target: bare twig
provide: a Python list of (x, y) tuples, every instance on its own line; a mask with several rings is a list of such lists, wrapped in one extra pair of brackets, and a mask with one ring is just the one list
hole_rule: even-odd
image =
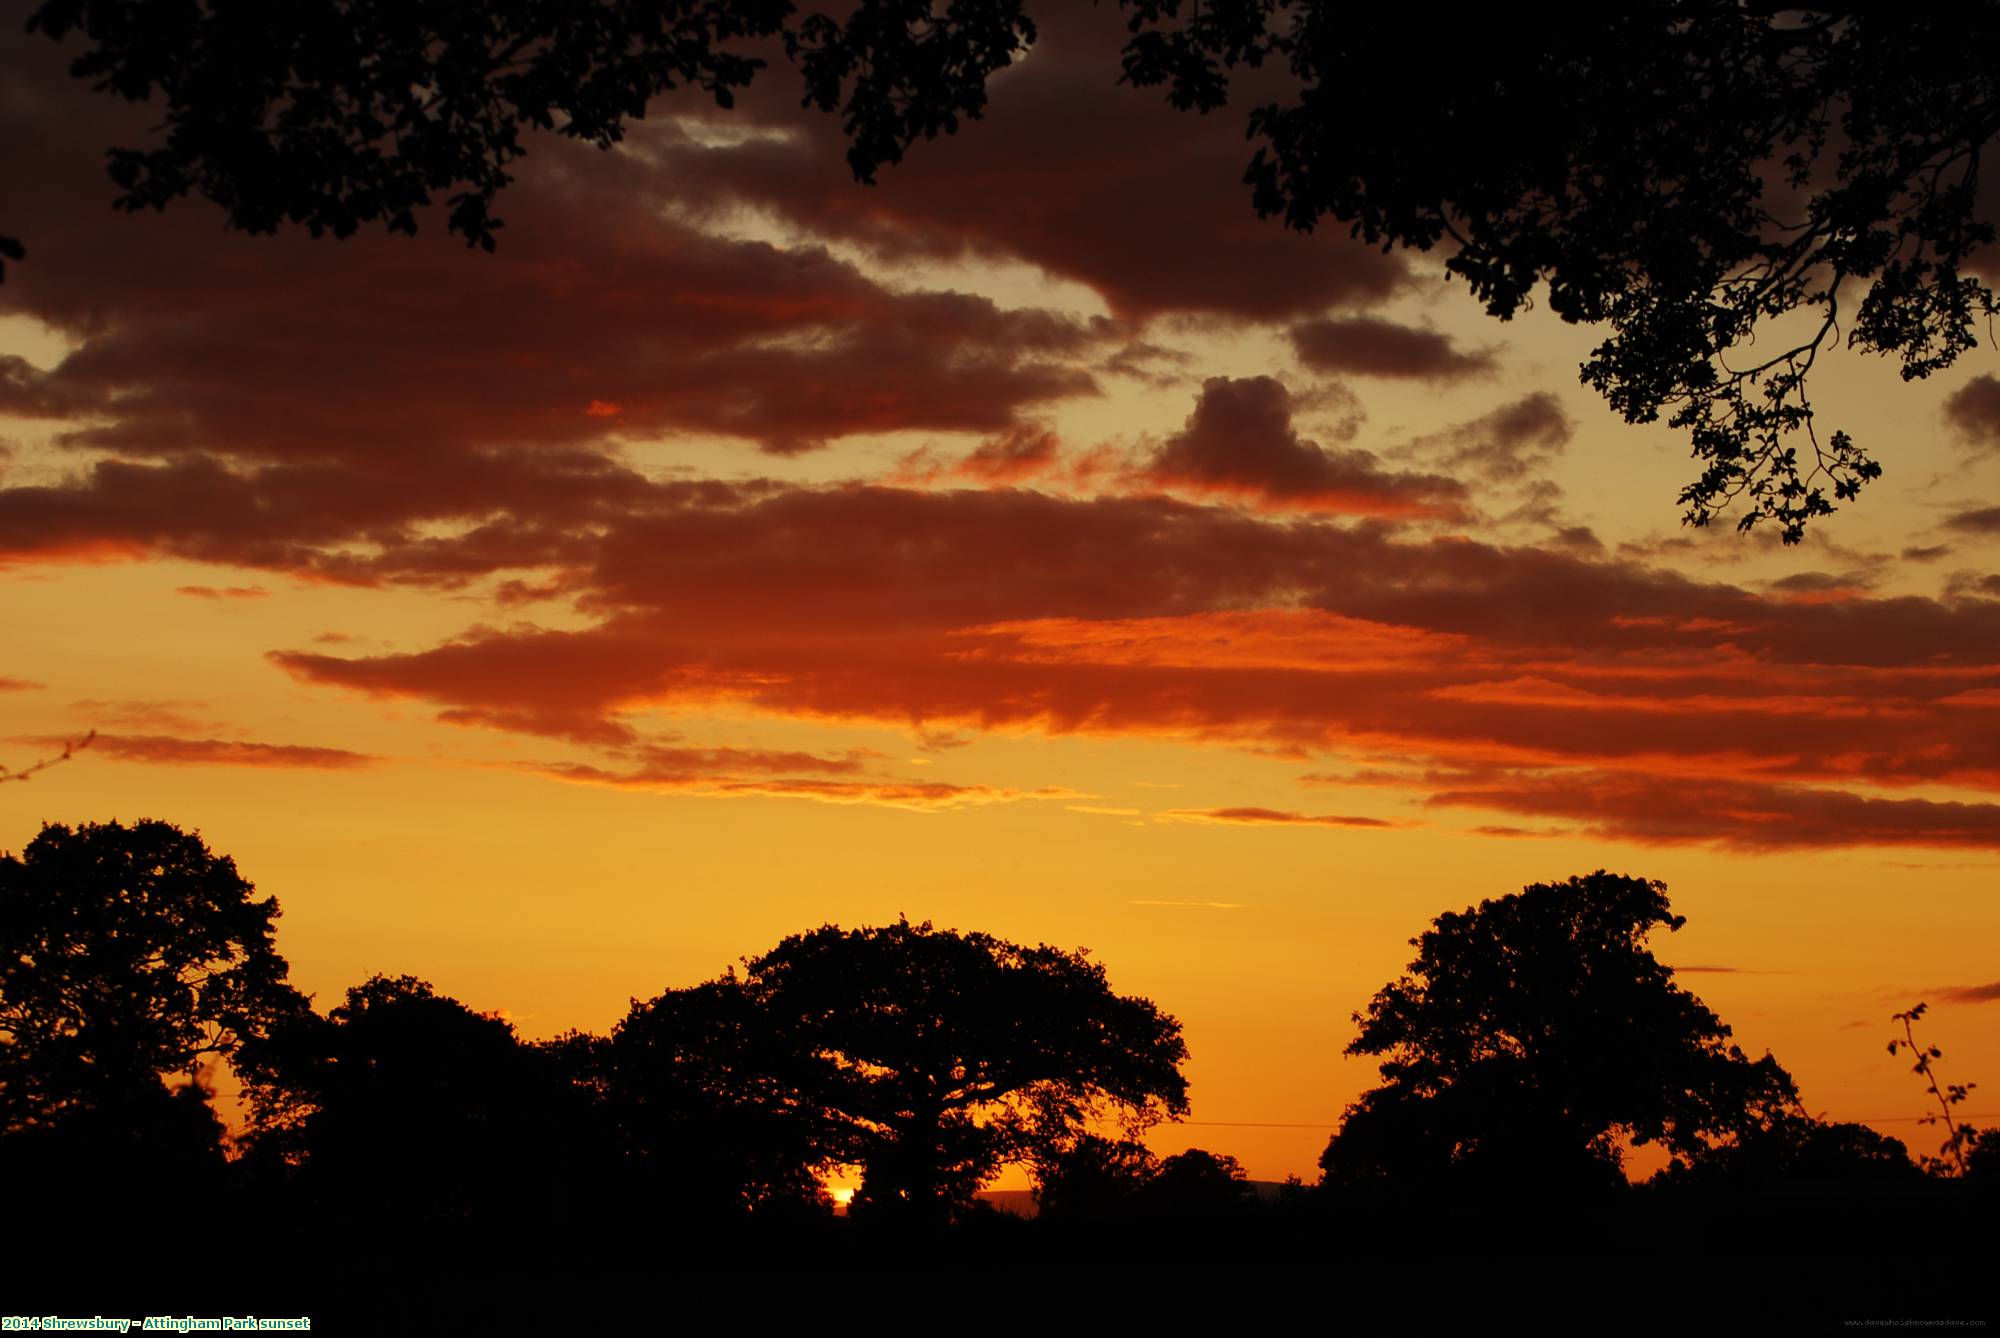
[(94, 729), (78, 740), (65, 744), (60, 754), (40, 760), (19, 770), (11, 770), (0, 764), (0, 782), (15, 781), (26, 781), (36, 774), (70, 759), (77, 752), (89, 746), (95, 739), (97, 733)]

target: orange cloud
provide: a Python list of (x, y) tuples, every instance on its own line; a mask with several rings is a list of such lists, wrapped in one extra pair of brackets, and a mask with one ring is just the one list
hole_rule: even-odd
[(1428, 797), (1431, 805), (1472, 807), (1579, 820), (1586, 834), (1652, 845), (1703, 843), (1750, 852), (1841, 846), (1926, 846), (2000, 849), (2000, 804), (1878, 798), (1794, 785), (1712, 781), (1693, 787), (1652, 776), (1612, 773), (1517, 775), (1466, 788), (1441, 790)]
[(259, 599), (268, 597), (271, 592), (260, 586), (224, 587), (220, 588), (200, 585), (176, 586), (175, 593), (190, 597), (213, 600), (228, 599)]
[[(338, 748), (228, 740), (183, 738), (163, 735), (110, 735), (96, 734), (91, 749), (125, 761), (173, 765), (219, 765), (342, 770), (370, 766), (382, 759)], [(22, 741), (45, 746), (60, 744), (60, 739), (42, 738)]]
[(1406, 827), (1412, 824), (1364, 816), (1332, 815), (1312, 815), (1254, 807), (1232, 807), (1202, 810), (1178, 809), (1163, 811), (1155, 816), (1165, 821), (1206, 824), (1282, 825), (1325, 826), (1370, 829), (1388, 829)]
[[(1793, 786), (1946, 784), (2000, 790), (2000, 607), (1984, 601), (1870, 597), (1816, 606), (1598, 556), (1439, 539), (1414, 540), (1377, 525), (1277, 520), (1157, 497), (1064, 498), (1018, 491), (656, 485), (644, 511), (610, 518), (572, 578), (577, 600), (601, 620), (580, 630), (477, 630), (423, 652), (366, 657), (287, 650), (273, 659), (300, 679), (435, 704), (447, 718), (610, 745), (632, 742), (625, 712), (718, 704), (808, 718), (916, 726), (931, 733), (1003, 728), (1172, 736), (1252, 746), (1278, 755), (1397, 758), (1439, 791), (1460, 788), (1449, 773), (1495, 768), (1637, 774), (1683, 782), (1756, 780)], [(1964, 838), (1927, 809), (1867, 809), (1866, 816), (1948, 844)], [(1712, 833), (1739, 830), (1711, 810)]]
[(1076, 797), (1074, 791), (1055, 788), (1024, 790), (1005, 787), (882, 779), (833, 780), (814, 777), (740, 777), (642, 768), (628, 772), (615, 772), (584, 764), (566, 763), (538, 767), (542, 774), (573, 782), (714, 797), (756, 797), (800, 799), (829, 804), (854, 804), (927, 811), (991, 804)]

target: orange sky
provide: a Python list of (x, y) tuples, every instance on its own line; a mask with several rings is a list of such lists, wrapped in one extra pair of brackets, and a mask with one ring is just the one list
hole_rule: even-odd
[(1654, 946), (1755, 1052), (1774, 1050), (1815, 1110), (1928, 1142), (1918, 1081), (1884, 1053), (1889, 1013), (1925, 998), (1949, 1078), (2000, 1083), (2000, 799), (2000, 361), (1987, 346), (1927, 383), (1851, 355), (1823, 359), (1814, 405), (1876, 452), (1886, 475), (1801, 545), (1678, 527), (1674, 495), (1694, 470), (1674, 432), (1623, 426), (1575, 377), (1597, 334), (1537, 314), (1495, 325), (1430, 265), (1257, 221), (1237, 180), (1246, 151), (1234, 119), (1183, 117), (1112, 81), (1097, 17), (1053, 24), (1033, 56), (997, 80), (990, 116), (861, 189), (847, 182), (836, 129), (771, 83), (726, 117), (666, 106), (617, 154), (536, 141), (490, 257), (442, 234), (329, 242), (225, 234), (206, 203), (137, 218), (113, 213), (98, 156), (125, 125), (14, 37), (4, 55), (9, 228), (31, 247), (0, 289), (0, 575), (11, 633), (0, 661), (0, 760), (18, 766), (94, 728), (93, 747), (25, 784), (0, 785), (0, 844), (19, 849), (42, 822), (158, 817), (198, 829), (285, 907), (279, 946), (323, 1005), (372, 972), (413, 973), (536, 1036), (613, 1025), (630, 998), (697, 981), (808, 926), (911, 918), (1094, 951), (1121, 990), (1146, 994), (1187, 1025), (1195, 1123), (1153, 1140), (1235, 1153), (1256, 1176), (1308, 1175), (1338, 1112), (1374, 1075), (1340, 1055), (1359, 1009), (1437, 912), (1597, 867), (1666, 880), (1687, 928)]

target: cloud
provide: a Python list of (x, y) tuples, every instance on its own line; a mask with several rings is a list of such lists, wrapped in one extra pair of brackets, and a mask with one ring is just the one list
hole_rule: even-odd
[(1550, 544), (1561, 549), (1581, 555), (1595, 555), (1605, 551), (1605, 545), (1587, 525), (1559, 526), (1550, 537)]
[(1836, 602), (1854, 599), (1866, 593), (1875, 583), (1872, 574), (1865, 572), (1836, 573), (1820, 571), (1799, 571), (1766, 583), (1766, 589), (1790, 601), (1804, 603)]
[[(528, 769), (559, 780), (617, 788), (706, 797), (794, 798), (826, 804), (861, 805), (928, 811), (1002, 803), (1079, 797), (1074, 791), (1055, 787), (1028, 789), (865, 775), (869, 760), (876, 755), (859, 749), (833, 755), (794, 750), (692, 745), (680, 740), (637, 740), (626, 730), (624, 738), (608, 747), (617, 760), (614, 767), (571, 761), (534, 764)], [(565, 732), (543, 728), (545, 721), (525, 720), (517, 724), (530, 732)]]
[[(450, 719), (610, 746), (631, 744), (633, 712), (716, 708), (912, 728), (929, 737), (1000, 728), (1202, 739), (1294, 755), (1402, 758), (1421, 788), (1460, 792), (1481, 768), (1649, 776), (1662, 792), (1754, 781), (1860, 803), (1845, 787), (1938, 784), (2000, 789), (2000, 610), (1987, 601), (1872, 596), (1810, 604), (1594, 555), (1439, 538), (1410, 539), (1381, 524), (1274, 518), (1154, 496), (1081, 499), (1004, 489), (939, 492), (876, 487), (808, 488), (753, 484), (653, 489), (647, 509), (608, 517), (573, 570), (585, 626), (476, 628), (428, 649), (370, 655), (302, 647), (273, 657), (301, 681), (431, 704)], [(1810, 825), (1811, 842), (1872, 841), (1890, 829), (1948, 846), (1968, 839), (1937, 807), (1857, 808), (1860, 826)], [(1772, 824), (1747, 829), (1732, 809), (1673, 804), (1682, 826), (1651, 833), (1639, 813), (1583, 811), (1600, 829), (1772, 843)], [(1547, 794), (1524, 811), (1518, 785), (1493, 790), (1491, 810), (1570, 818)], [(1795, 809), (1809, 796), (1788, 790), (1776, 796)]]
[[(1256, 215), (1242, 182), (1249, 155), (1240, 114), (1193, 117), (1171, 109), (1157, 90), (1133, 89), (1116, 79), (1116, 52), (1124, 40), (1123, 16), (1111, 6), (1045, 6), (1033, 53), (991, 81), (989, 105), (946, 144), (919, 144), (871, 187), (856, 186), (843, 160), (845, 144), (836, 119), (799, 107), (795, 88), (763, 80), (727, 116), (730, 143), (694, 133), (663, 134), (645, 146), (684, 208), (707, 211), (747, 205), (822, 236), (861, 246), (889, 263), (1015, 259), (1093, 288), (1116, 315), (1133, 322), (1173, 312), (1280, 321), (1383, 300), (1407, 285), (1405, 260), (1333, 230), (1307, 235)], [(1274, 71), (1233, 75), (1234, 105), (1248, 107), (1281, 77)]]
[(0, 676), (0, 691), (31, 691), (45, 688), (45, 684), (29, 680)]
[(1465, 489), (1454, 481), (1436, 476), (1385, 471), (1375, 456), (1365, 450), (1326, 448), (1300, 437), (1293, 426), (1293, 400), (1284, 385), (1272, 377), (1236, 378), (1208, 378), (1182, 431), (1167, 438), (1145, 467), (1143, 475), (1154, 483), (1200, 494), (1243, 498), (1271, 510), (1341, 513), (1400, 518), (1461, 515)]
[(1944, 523), (1949, 528), (1970, 534), (1981, 535), (2000, 534), (2000, 506), (1963, 510), (1950, 516)]
[[(91, 750), (126, 761), (172, 765), (216, 765), (341, 770), (372, 766), (381, 758), (338, 748), (231, 740), (187, 738), (164, 735), (110, 735), (97, 733)], [(22, 741), (53, 747), (63, 740), (47, 737)]]
[(706, 797), (751, 797), (797, 799), (829, 804), (862, 805), (924, 811), (1071, 797), (1074, 792), (1055, 788), (1026, 790), (1004, 787), (896, 780), (840, 780), (811, 777), (743, 777), (640, 770), (617, 772), (579, 763), (558, 763), (538, 768), (545, 775), (574, 782)]
[(1971, 1004), (1993, 1002), (2000, 1002), (2000, 981), (1979, 985), (1953, 986), (1938, 987), (1929, 992), (1947, 1003), (1962, 1003)]
[(1024, 426), (982, 443), (960, 462), (958, 468), (963, 475), (995, 483), (1010, 483), (1045, 472), (1054, 464), (1059, 448), (1059, 440), (1054, 432), (1044, 427)]
[(269, 597), (270, 591), (260, 586), (225, 587), (221, 588), (198, 585), (176, 587), (175, 593), (190, 597), (211, 600), (224, 600), (259, 599)]
[(1723, 965), (1675, 965), (1670, 969), (1679, 974), (1741, 974), (1758, 975), (1781, 974), (1785, 973), (1760, 970)]
[(1481, 417), (1414, 440), (1405, 450), (1406, 455), (1449, 473), (1470, 473), (1500, 483), (1520, 481), (1564, 453), (1574, 434), (1574, 425), (1551, 394), (1537, 391), (1509, 403)]
[[(986, 486), (1009, 486), (1065, 472), (1061, 439), (1047, 425), (1025, 424), (984, 441), (960, 458), (946, 461), (933, 446), (925, 446), (904, 456), (886, 480), (897, 484), (930, 485), (953, 481), (977, 483)], [(1076, 475), (1076, 462), (1070, 462), (1066, 472)]]
[(647, 784), (672, 784), (719, 775), (809, 773), (851, 776), (862, 769), (863, 759), (859, 753), (826, 756), (795, 750), (773, 750), (726, 747), (693, 747), (648, 743), (625, 751), (634, 766), (620, 777), (622, 783)]
[(1156, 815), (1162, 821), (1217, 825), (1297, 825), (1371, 829), (1389, 829), (1409, 826), (1411, 824), (1364, 816), (1334, 815), (1313, 815), (1255, 807), (1231, 807), (1204, 810), (1186, 809), (1165, 810)]
[[(140, 218), (108, 208), (102, 119), (149, 115), (77, 89), (52, 47), (8, 70), (0, 105), (10, 227), (34, 248), (0, 293), (6, 312), (49, 325), (69, 351), (47, 364), (0, 362), (0, 407), (46, 420), (64, 442), (0, 493), (0, 561), (176, 556), (279, 577), (461, 592), (514, 618), (405, 651), (322, 635), (272, 657), (302, 685), (425, 704), (445, 722), (561, 741), (590, 756), (543, 767), (579, 783), (935, 807), (1057, 794), (880, 777), (860, 757), (712, 746), (642, 736), (645, 714), (706, 707), (906, 729), (932, 749), (996, 728), (1201, 740), (1287, 757), (1367, 759), (1429, 795), (1490, 792), (1487, 807), (1670, 841), (1967, 844), (1989, 805), (1878, 797), (1896, 786), (2000, 787), (2000, 612), (1973, 571), (1937, 600), (1876, 595), (1864, 563), (1826, 556), (1841, 592), (1690, 579), (1603, 546), (1532, 489), (1519, 516), (1555, 527), (1555, 542), (1532, 548), (1434, 535), (1394, 521), (1468, 518), (1466, 476), (1531, 486), (1573, 430), (1553, 395), (1530, 395), (1410, 445), (1407, 468), (1346, 444), (1354, 400), (1334, 383), (1294, 395), (1272, 377), (1209, 380), (1184, 425), (1142, 459), (1068, 448), (1047, 426), (1047, 405), (1097, 393), (1100, 377), (1168, 379), (1185, 366), (1142, 322), (1166, 314), (1280, 322), (1410, 372), (1479, 357), (1353, 313), (1402, 289), (1404, 263), (1345, 238), (1295, 236), (1244, 207), (1240, 124), (1184, 117), (1105, 77), (1097, 42), (1121, 32), (1115, 10), (1052, 14), (1035, 54), (997, 79), (990, 115), (947, 148), (922, 145), (873, 192), (846, 183), (836, 125), (761, 82), (724, 138), (655, 119), (615, 157), (549, 139), (524, 163), (498, 256), (469, 255), (428, 218), (419, 239), (222, 236), (198, 201)], [(728, 438), (777, 456), (888, 431), (932, 434), (923, 488), (706, 479), (647, 471), (657, 437)], [(344, 752), (229, 741), (234, 727), (161, 703), (96, 718), (133, 757), (325, 765)], [(956, 292), (920, 267), (957, 260), (1022, 260), (1093, 287), (1113, 315), (1088, 318)], [(1213, 821), (1330, 822), (1302, 812), (1189, 808)], [(1027, 491), (1088, 478), (1128, 496)], [(1617, 788), (1651, 785), (1652, 820)], [(1990, 534), (2000, 524), (1969, 511), (1952, 528)]]
[(1946, 597), (1953, 599), (1971, 598), (2000, 599), (2000, 573), (1982, 573), (1974, 571), (1953, 572), (1947, 580), (1945, 588)]
[(1981, 453), (2000, 450), (2000, 379), (1990, 374), (1983, 374), (1973, 378), (1947, 398), (1943, 406), (1944, 417), (1962, 443), (1970, 450)]
[(1487, 373), (1495, 362), (1491, 352), (1466, 353), (1457, 349), (1450, 337), (1438, 332), (1408, 327), (1371, 316), (1316, 320), (1293, 325), (1288, 332), (1299, 361), (1311, 370), (1326, 373), (1447, 381)]
[(0, 152), (9, 182), (9, 230), (28, 240), (35, 260), (10, 270), (0, 304), (75, 340), (76, 348), (46, 369), (12, 356), (0, 363), (0, 411), (58, 420), (67, 444), (137, 458), (206, 457), (299, 465), (335, 461), (372, 468), (382, 497), (392, 496), (400, 465), (419, 499), (458, 515), (478, 500), (448, 496), (491, 453), (531, 447), (594, 451), (637, 438), (681, 433), (736, 437), (783, 455), (849, 435), (907, 430), (1004, 433), (1027, 408), (1097, 391), (1087, 362), (1129, 339), (1107, 323), (910, 284), (884, 286), (823, 247), (724, 238), (668, 216), (680, 173), (635, 149), (613, 155), (548, 135), (535, 146), (506, 197), (507, 241), (494, 256), (469, 255), (430, 211), (413, 239), (366, 232), (336, 244), (290, 232), (258, 239), (224, 233), (199, 201), (140, 218), (108, 208), (101, 150), (124, 135), (124, 112), (70, 80), (50, 43), (20, 45), (0, 93)]
[(1426, 802), (1440, 806), (1464, 806), (1580, 820), (1589, 835), (1651, 845), (1708, 844), (1749, 853), (1822, 847), (1906, 845), (2000, 849), (2000, 804), (1878, 798), (1793, 785), (1709, 780), (1693, 787), (1661, 778), (1620, 772), (1554, 775), (1507, 775), (1478, 785), (1434, 792)]
[(83, 699), (69, 703), (68, 712), (96, 728), (179, 735), (214, 734), (227, 731), (230, 727), (208, 713), (208, 703), (194, 701), (147, 699), (99, 700)]

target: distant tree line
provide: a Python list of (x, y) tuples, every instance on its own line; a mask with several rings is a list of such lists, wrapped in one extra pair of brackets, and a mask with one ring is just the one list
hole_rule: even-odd
[[(1321, 1159), (1321, 1180), (1257, 1191), (1233, 1158), (1199, 1149), (1157, 1158), (1140, 1135), (1188, 1111), (1181, 1025), (1146, 999), (1118, 995), (1088, 955), (909, 923), (800, 933), (711, 981), (639, 1001), (607, 1036), (573, 1032), (540, 1043), (408, 976), (369, 978), (323, 1014), (290, 984), (273, 938), (278, 909), (196, 836), (162, 822), (47, 827), (18, 855), (0, 856), (0, 1181), (32, 1243), (13, 1260), (90, 1258), (100, 1314), (107, 1276), (152, 1287), (147, 1314), (190, 1307), (158, 1291), (193, 1287), (216, 1266), (236, 1296), (296, 1310), (302, 1293), (335, 1314), (365, 1294), (425, 1307), (477, 1293), (491, 1318), (684, 1270), (1038, 1266), (1068, 1268), (1192, 1242), (1236, 1267), (1389, 1255), (1407, 1265), (1454, 1251), (1735, 1248), (1873, 1251), (1893, 1267), (1991, 1244), (2000, 1134), (1955, 1119), (1969, 1086), (1936, 1083), (1937, 1050), (1914, 1037), (1921, 1007), (1897, 1018), (1947, 1127), (1940, 1154), (1913, 1159), (1899, 1140), (1811, 1115), (1774, 1057), (1749, 1058), (1644, 945), (1650, 932), (1679, 929), (1660, 883), (1595, 872), (1437, 917), (1405, 974), (1374, 995), (1347, 1052), (1379, 1060), (1382, 1082), (1349, 1106)], [(999, 1215), (976, 1194), (1006, 1164), (1030, 1168), (1038, 1217)], [(223, 1064), (243, 1088), (248, 1120), (234, 1137), (214, 1110), (211, 1082)], [(1935, 1300), (1957, 1274), (1931, 1267), (1890, 1298)], [(1667, 1168), (1633, 1185), (1624, 1158), (1641, 1144), (1664, 1150)], [(859, 1166), (862, 1180), (844, 1217), (836, 1215), (826, 1174)]]

